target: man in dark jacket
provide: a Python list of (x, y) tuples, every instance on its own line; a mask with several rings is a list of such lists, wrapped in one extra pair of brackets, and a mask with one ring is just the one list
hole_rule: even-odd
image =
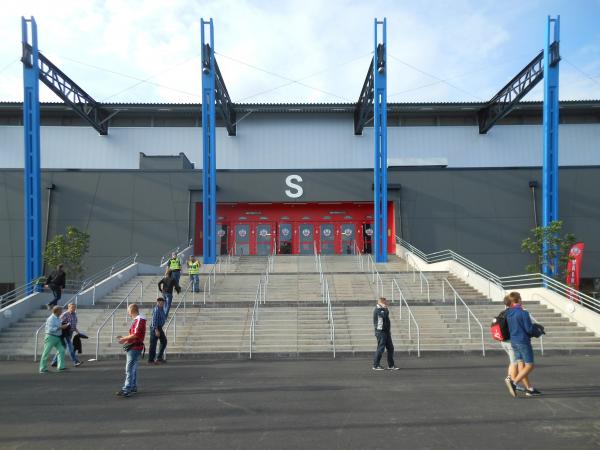
[(387, 350), (387, 354), (388, 370), (399, 370), (395, 365), (393, 357), (394, 353), (394, 348), (391, 333), (391, 325), (389, 315), (388, 304), (386, 298), (380, 297), (373, 313), (373, 323), (375, 330), (375, 335), (377, 339), (377, 349), (375, 353), (373, 364), (373, 370), (385, 370), (379, 365), (384, 351)]
[(59, 264), (56, 270), (51, 273), (47, 278), (45, 284), (45, 288), (50, 288), (54, 296), (53, 300), (47, 304), (47, 308), (50, 309), (57, 305), (58, 301), (61, 299), (62, 291), (66, 285), (66, 275), (63, 269), (63, 265)]
[[(507, 377), (505, 383), (511, 395), (516, 398), (516, 385), (523, 380), (527, 379), (529, 374), (534, 370), (534, 359), (531, 338), (533, 334), (533, 324), (529, 312), (524, 310), (521, 301), (521, 295), (517, 292), (511, 292), (508, 296), (511, 301), (511, 305), (506, 314), (510, 335), (510, 340), (514, 353), (516, 361), (524, 364), (519, 364), (519, 368), (517, 376), (512, 380)], [(536, 389), (530, 386), (525, 391), (526, 396), (536, 396), (542, 394)]]
[(166, 304), (165, 307), (165, 316), (168, 316), (172, 301), (173, 297), (173, 290), (175, 289), (178, 294), (182, 291), (179, 285), (177, 280), (173, 277), (171, 269), (168, 269), (166, 273), (164, 278), (159, 281), (158, 286), (159, 291), (161, 292)]

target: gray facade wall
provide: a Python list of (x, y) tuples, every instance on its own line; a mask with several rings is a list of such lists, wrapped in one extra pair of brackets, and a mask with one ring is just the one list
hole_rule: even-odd
[[(389, 171), (389, 183), (396, 186), (389, 194), (389, 200), (394, 201), (399, 231), (404, 238), (426, 252), (451, 249), (500, 275), (522, 273), (529, 259), (520, 252), (520, 243), (534, 225), (532, 202), (528, 182), (535, 179), (541, 184), (541, 169), (460, 169), (423, 168), (419, 169), (393, 169)], [(163, 253), (193, 236), (193, 204), (201, 199), (201, 170), (156, 171), (150, 170), (43, 170), (42, 186), (55, 185), (49, 219), (49, 237), (62, 232), (68, 224), (86, 230), (91, 234), (91, 247), (86, 262), (89, 274), (99, 270), (118, 259), (137, 252), (142, 262), (157, 264)], [(275, 170), (271, 171), (218, 171), (218, 202), (268, 202), (371, 201), (373, 176), (370, 170)], [(600, 192), (597, 188), (600, 167), (567, 168), (560, 171), (560, 216), (565, 222), (565, 228), (586, 243), (582, 277), (600, 277)], [(22, 282), (24, 264), (22, 170), (0, 170), (0, 282)], [(301, 175), (304, 195), (295, 201), (285, 195), (285, 178), (291, 174)], [(44, 188), (42, 217), (46, 217), (47, 192)], [(542, 212), (539, 191), (537, 197), (538, 215)]]
[[(238, 126), (237, 136), (229, 137), (225, 129), (220, 127), (216, 129), (217, 169), (239, 170), (288, 169), (292, 168), (315, 169), (360, 169), (373, 167), (373, 128), (365, 128), (362, 136), (354, 136), (352, 116), (340, 114), (291, 114), (255, 114), (243, 119)], [(450, 168), (533, 167), (542, 165), (542, 127), (538, 125), (497, 125), (487, 135), (479, 135), (477, 126), (416, 126), (388, 127), (388, 165), (393, 166), (446, 166)], [(139, 153), (149, 155), (179, 155), (182, 151), (198, 169), (202, 169), (202, 129), (197, 127), (111, 128), (108, 136), (100, 136), (90, 127), (62, 126), (42, 126), (41, 131), (41, 167), (47, 169), (139, 169)], [(561, 166), (600, 165), (600, 123), (592, 124), (561, 124), (559, 135), (559, 162)], [(0, 126), (0, 168), (23, 168), (23, 128), (18, 126)]]

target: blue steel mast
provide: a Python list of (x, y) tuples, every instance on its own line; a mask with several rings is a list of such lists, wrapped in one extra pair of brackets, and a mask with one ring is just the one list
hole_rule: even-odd
[[(558, 220), (558, 173), (559, 169), (558, 160), (559, 97), (559, 69), (560, 15), (553, 19), (548, 15), (545, 37), (544, 56), (544, 93), (543, 116), (543, 176), (542, 191), (543, 199), (542, 226), (546, 227), (553, 221)], [(555, 256), (552, 261), (543, 260), (542, 271), (545, 275), (552, 276), (559, 272), (558, 263), (558, 256)], [(549, 249), (548, 244), (543, 242), (543, 254), (546, 255)], [(557, 43), (552, 47), (552, 41)]]
[[(203, 141), (203, 168), (202, 172), (203, 180), (203, 260), (205, 264), (216, 264), (216, 143), (215, 134), (216, 130), (215, 111), (215, 69), (213, 20), (205, 21), (201, 18), (202, 73), (202, 119)], [(205, 26), (209, 26), (209, 45), (205, 41)]]
[[(24, 186), (25, 206), (24, 210), (25, 256), (25, 282), (28, 283), (41, 276), (42, 263), (41, 248), (41, 211), (40, 168), (40, 115), (39, 92), (39, 56), (37, 40), (37, 26), (34, 18), (26, 19), (22, 16), (23, 71), (24, 96), (23, 103), (24, 145)], [(25, 51), (28, 46), (32, 49), (29, 53)], [(31, 36), (31, 44), (28, 43)]]
[[(374, 62), (373, 66), (374, 90), (374, 168), (374, 198), (375, 220), (374, 234), (375, 242), (375, 262), (383, 263), (387, 262), (388, 223), (387, 204), (387, 114), (386, 49), (386, 18), (382, 21), (374, 20)], [(380, 43), (378, 37), (378, 25), (382, 25), (382, 42)]]

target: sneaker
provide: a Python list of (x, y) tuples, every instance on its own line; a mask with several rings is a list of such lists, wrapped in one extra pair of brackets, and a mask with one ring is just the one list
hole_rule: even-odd
[(51, 365), (51, 367), (57, 367), (57, 362), (52, 362)]
[(386, 370), (383, 367), (379, 366), (375, 366), (371, 369), (377, 371)]
[(39, 370), (39, 373), (46, 373), (50, 372), (46, 369), (42, 369), (44, 370)]
[(515, 386), (515, 390), (519, 392), (525, 393), (526, 392), (526, 388), (523, 386), (518, 384), (516, 385)]
[(511, 396), (516, 398), (516, 389), (515, 385), (509, 376), (507, 376), (504, 381)]
[(119, 397), (128, 397), (130, 395), (129, 392), (126, 391), (122, 389), (117, 392), (116, 393), (115, 395)]
[(162, 364), (166, 363), (166, 360), (162, 359), (158, 359), (154, 362), (157, 364)]
[(541, 394), (542, 393), (538, 390), (534, 388), (530, 388), (525, 390), (525, 394), (527, 397), (540, 396)]
[(389, 366), (387, 370), (400, 370), (400, 368), (395, 366), (391, 366), (390, 368)]
[(137, 394), (137, 391), (138, 393), (137, 387), (136, 388), (132, 388), (129, 392), (129, 395)]
[(64, 368), (59, 368), (58, 371), (66, 371), (69, 369), (66, 367), (62, 367)]
[(79, 367), (82, 363), (81, 361), (77, 361), (74, 365), (75, 367)]

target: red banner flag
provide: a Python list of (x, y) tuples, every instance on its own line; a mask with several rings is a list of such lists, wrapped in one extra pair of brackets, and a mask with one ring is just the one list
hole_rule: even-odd
[(566, 276), (566, 284), (576, 290), (579, 290), (581, 266), (583, 253), (585, 247), (584, 243), (580, 242), (572, 246), (569, 252), (569, 260), (567, 265)]

